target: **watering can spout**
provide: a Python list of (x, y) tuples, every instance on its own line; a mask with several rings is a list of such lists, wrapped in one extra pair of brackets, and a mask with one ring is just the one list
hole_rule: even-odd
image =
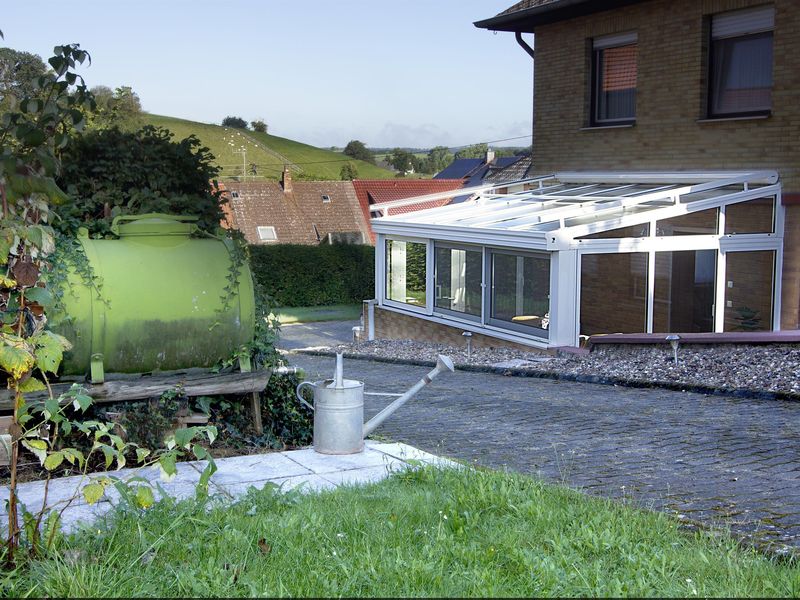
[(435, 368), (428, 373), (418, 382), (402, 395), (385, 408), (370, 420), (364, 424), (363, 431), (363, 436), (367, 436), (372, 432), (411, 398), (440, 374), (446, 371), (454, 372), (454, 365), (452, 361), (449, 357), (439, 354)]

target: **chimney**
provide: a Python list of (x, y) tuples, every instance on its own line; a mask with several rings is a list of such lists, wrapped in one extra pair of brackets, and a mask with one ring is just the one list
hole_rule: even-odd
[(291, 171), (288, 165), (284, 165), (284, 169), (282, 174), (281, 183), (284, 193), (292, 193), (293, 189), (292, 186), (292, 182)]
[(490, 149), (487, 148), (486, 157), (486, 161), (485, 159), (486, 164), (491, 164), (494, 162), (495, 158), (495, 154), (494, 150)]

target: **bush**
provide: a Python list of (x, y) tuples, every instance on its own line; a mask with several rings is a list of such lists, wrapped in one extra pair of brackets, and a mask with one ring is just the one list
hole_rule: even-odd
[(295, 307), (358, 303), (374, 296), (374, 250), (373, 246), (337, 244), (314, 246), (283, 244), (266, 246), (251, 246), (251, 268), (255, 279), (272, 298), (277, 306)]
[(252, 129), (256, 132), (267, 133), (268, 129), (268, 126), (265, 121), (261, 120), (262, 119), (258, 119), (251, 122)]
[(234, 116), (227, 116), (222, 120), (221, 125), (225, 127), (230, 127), (242, 129), (248, 129), (248, 124), (243, 118)]

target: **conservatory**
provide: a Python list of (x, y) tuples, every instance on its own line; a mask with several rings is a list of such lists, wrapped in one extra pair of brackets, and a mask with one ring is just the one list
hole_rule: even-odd
[[(779, 177), (776, 171), (749, 172), (674, 172), (670, 173), (562, 172), (501, 186), (513, 192), (501, 194), (486, 186), (472, 190), (474, 197), (464, 203), (372, 219), (376, 235), (376, 297), (379, 308), (513, 342), (541, 348), (579, 345), (582, 336), (615, 333), (671, 333), (779, 330), (784, 218)], [(398, 201), (409, 206), (415, 199)], [(431, 200), (432, 194), (415, 200)]]

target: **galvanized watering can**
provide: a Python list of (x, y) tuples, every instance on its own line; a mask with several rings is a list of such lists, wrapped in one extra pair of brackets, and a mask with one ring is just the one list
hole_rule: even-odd
[[(334, 378), (313, 382), (302, 382), (297, 386), (296, 394), (299, 401), (314, 411), (314, 423), (313, 444), (316, 452), (324, 454), (351, 454), (363, 451), (364, 445), (364, 437), (371, 433), (398, 409), (441, 373), (447, 371), (454, 371), (452, 360), (448, 357), (439, 354), (436, 366), (418, 382), (371, 419), (364, 424), (364, 382), (343, 378), (342, 354), (337, 354)], [(302, 397), (301, 390), (305, 385), (313, 389), (314, 405), (312, 406)]]

